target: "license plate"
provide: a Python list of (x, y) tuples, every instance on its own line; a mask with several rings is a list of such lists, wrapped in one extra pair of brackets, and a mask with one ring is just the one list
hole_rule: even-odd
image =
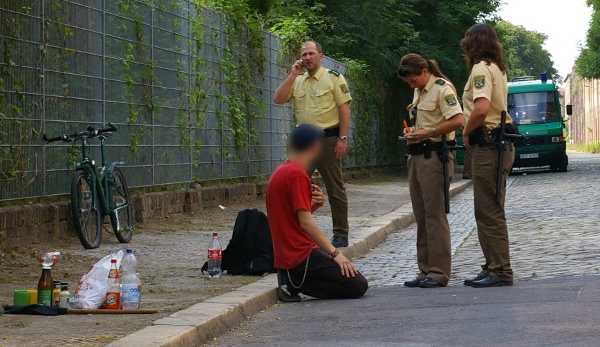
[(539, 153), (529, 153), (527, 154), (522, 154), (520, 155), (520, 159), (534, 159), (539, 158)]

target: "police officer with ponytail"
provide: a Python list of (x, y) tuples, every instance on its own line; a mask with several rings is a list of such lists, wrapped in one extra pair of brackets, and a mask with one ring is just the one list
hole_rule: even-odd
[(408, 109), (413, 116), (413, 126), (405, 129), (404, 134), (408, 139), (409, 156), (408, 161), (409, 187), (413, 209), (417, 224), (417, 257), (419, 272), (416, 278), (405, 282), (406, 287), (434, 288), (447, 286), (451, 273), (451, 254), (450, 231), (444, 204), (444, 191), (443, 164), (448, 165), (449, 179), (452, 180), (453, 166), (453, 155), (449, 154), (447, 163), (442, 163), (440, 154), (442, 150), (442, 135), (446, 134), (450, 145), (454, 145), (454, 131), (464, 126), (464, 116), (458, 101), (456, 90), (449, 80), (440, 70), (437, 62), (425, 58), (417, 54), (408, 54), (401, 59), (398, 75), (414, 89), (414, 98)]

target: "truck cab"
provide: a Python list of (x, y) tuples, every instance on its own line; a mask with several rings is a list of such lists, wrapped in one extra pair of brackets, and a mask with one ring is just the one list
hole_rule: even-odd
[[(524, 135), (526, 139), (516, 142), (516, 155), (513, 167), (518, 168), (539, 167), (548, 166), (553, 171), (567, 171), (568, 163), (568, 157), (566, 153), (566, 144), (563, 132), (564, 122), (558, 89), (554, 82), (547, 79), (544, 72), (539, 79), (527, 76), (514, 78), (508, 85), (508, 112), (517, 126), (520, 133)], [(458, 151), (457, 156), (459, 165), (464, 163), (464, 152)], [(462, 144), (462, 131), (457, 130), (457, 141)]]
[(514, 168), (521, 168), (549, 166), (551, 171), (567, 171), (568, 159), (566, 152), (566, 144), (563, 132), (564, 126), (564, 120), (561, 112), (560, 99), (558, 89), (554, 82), (547, 79), (543, 73), (540, 80), (533, 77), (518, 77), (508, 84), (508, 112), (521, 133), (526, 139), (516, 142), (516, 154)]

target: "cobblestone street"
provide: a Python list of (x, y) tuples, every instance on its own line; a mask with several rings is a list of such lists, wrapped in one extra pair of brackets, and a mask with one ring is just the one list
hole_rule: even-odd
[[(518, 173), (509, 178), (506, 207), (511, 246), (511, 260), (516, 280), (550, 278), (589, 274), (600, 275), (600, 201), (597, 196), (600, 185), (600, 156), (575, 153), (570, 153), (569, 172), (563, 173), (542, 171), (538, 172)], [(355, 261), (373, 286), (397, 285), (417, 274), (415, 239), (416, 241), (416, 223), (408, 228), (390, 236), (385, 243), (373, 250), (368, 256)], [(463, 279), (478, 274), (483, 258), (479, 245), (473, 211), (473, 192), (471, 188), (452, 199), (449, 220), (452, 232), (453, 274), (450, 285), (461, 284)]]

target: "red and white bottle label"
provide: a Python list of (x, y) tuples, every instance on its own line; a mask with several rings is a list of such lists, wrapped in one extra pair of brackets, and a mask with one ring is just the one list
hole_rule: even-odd
[(120, 309), (120, 293), (116, 292), (107, 292), (106, 296), (105, 307), (107, 309)]
[(208, 258), (211, 259), (220, 259), (222, 258), (222, 254), (220, 249), (216, 249), (212, 250), (208, 250)]

